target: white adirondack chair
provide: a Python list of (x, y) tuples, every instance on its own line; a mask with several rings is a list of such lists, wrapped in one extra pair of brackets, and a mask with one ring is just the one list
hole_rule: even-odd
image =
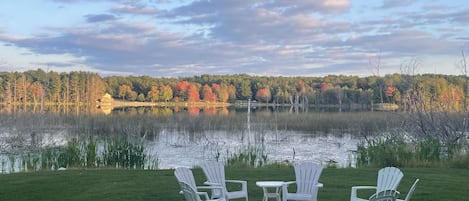
[[(223, 197), (227, 200), (242, 198), (245, 198), (246, 201), (248, 201), (247, 181), (237, 180), (226, 180), (225, 175), (224, 164), (220, 162), (214, 161), (207, 161), (202, 163), (201, 167), (207, 179), (208, 180), (204, 183), (208, 185), (219, 186), (223, 187), (221, 191), (217, 189), (212, 190), (212, 198), (218, 198)], [(241, 190), (235, 191), (228, 191), (226, 184), (229, 183), (236, 183), (241, 185)]]
[[(323, 184), (318, 182), (323, 169), (321, 165), (315, 163), (309, 162), (302, 163), (295, 163), (294, 167), (295, 173), (296, 181), (292, 181), (286, 182), (282, 185), (282, 201), (293, 200), (317, 201), (317, 195), (319, 187), (323, 187)], [(292, 184), (296, 184), (296, 192), (289, 192), (288, 187)]]
[(368, 201), (368, 199), (365, 199), (357, 197), (357, 192), (358, 190), (369, 189), (375, 189), (376, 191), (375, 193), (381, 192), (387, 190), (397, 190), (397, 188), (400, 182), (404, 175), (403, 174), (401, 170), (395, 167), (387, 167), (380, 169), (378, 173), (377, 185), (375, 186), (353, 186), (351, 190), (351, 196), (350, 201)]
[(399, 193), (397, 191), (393, 190), (384, 190), (386, 191), (382, 191), (373, 195), (369, 198), (369, 201), (396, 201)]
[[(177, 167), (174, 172), (174, 174), (178, 182), (182, 182), (186, 185), (187, 185), (191, 188), (192, 188), (195, 193), (200, 196), (205, 196), (207, 201), (209, 198), (208, 193), (206, 191), (208, 191), (211, 191), (215, 189), (221, 190), (222, 188), (219, 186), (197, 186), (191, 169), (184, 167)], [(184, 193), (182, 188), (180, 193)], [(207, 190), (205, 191), (198, 191), (203, 189)]]
[(410, 201), (411, 196), (412, 198), (413, 193), (415, 190), (416, 186), (419, 181), (419, 179), (416, 179), (412, 186), (411, 187), (404, 200), (400, 199), (397, 199), (397, 201)]
[(186, 201), (224, 201), (224, 199), (210, 199), (208, 195), (206, 194), (204, 194), (204, 198), (206, 198), (202, 200), (200, 196), (201, 196), (201, 194), (193, 189), (190, 185), (184, 182), (179, 182), (179, 184), (181, 188), (181, 193), (185, 198)]

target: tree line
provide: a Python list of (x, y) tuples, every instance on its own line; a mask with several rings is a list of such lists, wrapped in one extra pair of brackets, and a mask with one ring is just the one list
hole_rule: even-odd
[(309, 106), (314, 105), (331, 105), (345, 107), (369, 107), (374, 104), (383, 103), (397, 104), (402, 111), (450, 111), (459, 112), (467, 110), (467, 77), (462, 75), (420, 74), (422, 75), (392, 74), (381, 76), (369, 76), (365, 77), (341, 75), (332, 75), (321, 77), (288, 77), (256, 76), (244, 74), (226, 75), (203, 75), (190, 77), (170, 78), (156, 78), (148, 76), (117, 76), (101, 77), (97, 73), (87, 72), (78, 72), (60, 73), (39, 69), (22, 72), (0, 72), (0, 102), (4, 105), (38, 104), (61, 105), (93, 105), (106, 93), (110, 94), (113, 98), (128, 101), (157, 102), (192, 102), (196, 101), (215, 102), (233, 102), (243, 100), (254, 100), (268, 104), (277, 104)]

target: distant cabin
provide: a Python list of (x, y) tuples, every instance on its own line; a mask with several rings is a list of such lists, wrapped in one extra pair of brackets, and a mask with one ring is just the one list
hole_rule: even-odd
[(113, 98), (112, 97), (109, 93), (105, 93), (99, 100), (98, 98), (98, 102), (97, 100), (99, 106), (111, 106), (113, 102)]

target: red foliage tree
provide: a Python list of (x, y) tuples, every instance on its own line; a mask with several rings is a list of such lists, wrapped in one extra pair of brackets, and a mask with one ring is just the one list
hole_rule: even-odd
[(320, 91), (323, 92), (329, 89), (330, 87), (331, 86), (327, 83), (321, 83), (320, 87)]
[(195, 85), (194, 84), (190, 84), (187, 88), (187, 101), (191, 102), (200, 101), (200, 96), (199, 91)]
[(386, 89), (386, 97), (392, 97), (394, 93), (397, 89), (397, 88), (392, 86), (388, 86)]
[(202, 87), (202, 99), (206, 101), (216, 101), (217, 99), (217, 95), (214, 93), (213, 92), (211, 87), (206, 84)]
[(265, 87), (260, 89), (256, 92), (255, 96), (256, 100), (263, 102), (269, 102), (271, 98), (271, 93), (269, 89)]
[(181, 99), (186, 100), (188, 97), (188, 88), (191, 84), (187, 81), (181, 81), (177, 83), (176, 82), (175, 88), (175, 92), (174, 90), (175, 95)]
[(296, 86), (297, 92), (300, 94), (302, 94), (306, 92), (306, 84), (303, 82), (301, 81), (297, 83)]

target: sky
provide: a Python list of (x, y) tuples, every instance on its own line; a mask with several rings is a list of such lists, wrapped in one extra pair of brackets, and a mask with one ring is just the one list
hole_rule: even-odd
[(457, 75), (463, 74), (463, 58), (469, 62), (469, 48), (469, 2), (465, 0), (172, 0), (21, 0), (10, 1), (3, 0), (0, 4), (0, 71), (17, 72), (39, 69), (58, 72), (80, 71), (95, 72), (102, 76), (118, 76), (188, 77), (209, 74), (216, 75), (247, 74), (261, 76), (314, 76), (318, 77), (330, 75), (381, 76), (394, 73), (415, 74), (427, 73)]

